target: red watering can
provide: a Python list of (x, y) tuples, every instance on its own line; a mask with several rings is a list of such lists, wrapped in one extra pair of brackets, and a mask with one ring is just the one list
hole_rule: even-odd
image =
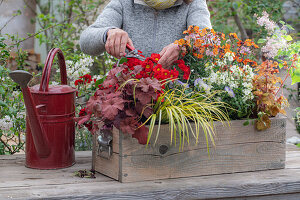
[[(67, 85), (67, 77), (65, 61), (62, 51), (56, 48), (51, 50), (47, 58), (43, 72), (41, 84), (30, 88), (27, 86), (29, 81), (32, 79), (32, 75), (26, 71), (18, 70), (10, 73), (10, 77), (21, 86), (27, 113), (26, 122), (26, 147), (25, 151), (26, 155), (26, 166), (30, 168), (43, 169), (57, 169), (72, 166), (75, 162), (75, 151), (74, 147), (75, 139), (75, 122), (73, 119), (75, 115), (75, 99), (76, 89)], [(49, 86), (50, 73), (54, 58), (57, 53), (58, 57), (61, 77), (61, 85), (55, 86)]]

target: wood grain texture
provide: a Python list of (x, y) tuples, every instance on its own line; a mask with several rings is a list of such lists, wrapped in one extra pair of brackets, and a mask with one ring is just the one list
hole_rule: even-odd
[[(193, 137), (190, 130), (190, 143), (185, 145), (181, 151), (179, 148), (179, 141), (178, 136), (176, 146), (170, 144), (170, 134), (168, 125), (162, 125), (158, 141), (155, 145), (155, 136), (156, 130), (154, 130), (154, 135), (151, 140), (148, 148), (139, 144), (136, 139), (124, 134), (115, 132), (114, 135), (120, 136), (115, 138), (113, 143), (118, 143), (119, 149), (119, 156), (118, 165), (114, 162), (109, 161), (105, 164), (102, 163), (106, 161), (99, 157), (95, 157), (96, 163), (96, 170), (121, 182), (129, 182), (164, 179), (206, 175), (230, 173), (264, 170), (285, 168), (285, 144), (286, 122), (286, 118), (273, 118), (271, 121), (271, 128), (264, 131), (256, 131), (253, 125), (243, 126), (245, 120), (239, 120), (231, 121), (230, 127), (226, 127), (220, 122), (214, 122), (215, 132), (215, 147), (209, 142), (210, 154), (207, 153), (206, 140), (204, 132), (200, 131), (198, 143)], [(118, 172), (111, 170), (119, 167)], [(101, 160), (100, 164), (98, 164), (98, 160)], [(116, 159), (113, 155), (112, 159)]]
[(211, 150), (209, 159), (206, 149), (197, 149), (169, 155), (170, 156), (152, 156), (154, 155), (129, 156), (123, 157), (122, 175), (123, 174), (122, 182), (130, 182), (161, 179), (185, 177), (207, 175), (252, 171), (284, 168), (285, 164), (285, 153), (284, 144), (271, 142), (261, 142), (259, 143), (251, 143), (217, 146), (217, 148)]
[[(256, 131), (255, 127), (251, 123), (247, 126), (242, 125), (247, 121), (245, 120), (235, 120), (230, 122), (230, 127), (226, 126), (224, 127), (221, 122), (214, 122), (215, 132), (215, 139), (216, 147), (224, 145), (240, 144), (245, 143), (270, 142), (274, 142), (283, 143), (285, 142), (286, 122), (286, 118), (273, 118), (271, 121), (271, 128), (264, 131)], [(122, 147), (123, 155), (139, 155), (148, 154), (161, 155), (158, 148), (162, 145), (166, 145), (169, 148), (167, 153), (162, 156), (167, 156), (171, 154), (177, 153), (179, 150), (179, 143), (177, 140), (177, 148), (170, 144), (170, 134), (168, 125), (162, 125), (161, 128), (157, 143), (155, 145), (155, 138), (157, 130), (154, 128), (154, 136), (152, 136), (149, 147), (146, 149), (144, 145), (139, 145), (136, 139), (130, 137), (125, 135), (124, 138)], [(206, 148), (206, 139), (202, 130), (201, 130), (199, 134), (199, 141), (197, 145), (191, 133), (190, 136), (190, 144), (186, 143), (183, 151), (187, 151), (202, 148)], [(213, 148), (212, 142), (209, 143), (210, 147)], [(196, 131), (193, 126), (194, 133)]]
[(119, 179), (120, 163), (119, 161), (120, 157), (119, 150), (120, 152), (119, 145), (119, 132), (114, 127), (113, 132), (113, 145), (112, 150), (113, 152), (111, 158), (108, 159), (98, 156), (98, 144), (96, 141), (98, 135), (96, 133), (93, 137), (93, 157), (92, 166), (97, 172), (101, 172), (102, 174), (117, 180)]
[(215, 199), (218, 200), (299, 200), (300, 198), (300, 193), (294, 193), (292, 194), (276, 195), (260, 196), (249, 197), (235, 198), (229, 198)]
[[(80, 169), (88, 169), (92, 158), (91, 152), (76, 152), (76, 158), (77, 164), (69, 168), (58, 170), (39, 170), (29, 169), (24, 167), (24, 155), (5, 157), (0, 156), (0, 199), (63, 199), (79, 199), (105, 199), (109, 200), (120, 199), (130, 199), (134, 200), (143, 199), (147, 200), (160, 199), (165, 199), (167, 200), (176, 199), (180, 200), (185, 199), (225, 199), (229, 198), (236, 199), (250, 199), (248, 200), (263, 198), (260, 200), (279, 199), (297, 199), (300, 188), (300, 151), (295, 151), (291, 152), (287, 152), (285, 169), (254, 172), (228, 174), (163, 180), (157, 181), (149, 181), (134, 183), (120, 183), (104, 176), (100, 174), (96, 174), (97, 179), (82, 179), (73, 175), (74, 172)], [(8, 160), (14, 162), (7, 162)]]

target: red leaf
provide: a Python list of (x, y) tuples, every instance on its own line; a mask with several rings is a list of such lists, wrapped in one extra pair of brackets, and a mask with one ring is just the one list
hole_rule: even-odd
[(157, 96), (156, 91), (155, 93), (154, 89), (150, 88), (148, 92), (144, 92), (140, 90), (141, 89), (136, 90), (136, 98), (140, 100), (142, 104), (144, 104), (145, 105), (150, 103), (153, 98), (155, 100)]
[(97, 117), (101, 115), (101, 111), (102, 107), (101, 106), (102, 102), (99, 96), (91, 96), (88, 102), (87, 101), (86, 109), (87, 113), (94, 113)]
[(124, 106), (124, 100), (121, 98), (112, 98), (114, 99), (109, 99), (105, 101), (103, 101), (102, 106), (102, 113), (104, 117), (110, 120), (113, 120), (116, 116), (118, 114), (119, 110), (123, 110)]
[(118, 81), (117, 77), (115, 76), (119, 73), (124, 69), (120, 67), (116, 67), (112, 69), (111, 69), (108, 74), (105, 80), (102, 85), (107, 88), (108, 87), (111, 85), (114, 86)]
[(147, 144), (147, 141), (149, 129), (145, 126), (140, 127), (139, 129), (135, 130), (135, 132), (132, 136), (132, 137), (137, 139), (139, 143), (144, 145)]
[(145, 104), (144, 106), (141, 102), (137, 102), (136, 106), (135, 107), (135, 108), (139, 115), (143, 113), (143, 114), (146, 118), (150, 117), (153, 113), (153, 109), (150, 107), (145, 108)]
[(155, 90), (161, 90), (161, 86), (160, 82), (156, 79), (152, 79), (148, 77), (146, 78), (142, 78), (138, 84), (137, 83), (137, 87), (142, 88), (140, 89), (144, 92), (148, 92), (150, 88), (154, 89)]
[(138, 123), (136, 119), (134, 118), (136, 117), (129, 117), (125, 118), (125, 119), (121, 121), (120, 126), (120, 130), (124, 133), (130, 134), (131, 135), (135, 134), (135, 131), (138, 126)]
[(91, 114), (87, 114), (87, 115), (80, 117), (78, 117), (74, 118), (75, 122), (79, 122), (78, 123), (79, 126), (84, 124), (86, 122), (90, 120), (91, 116)]

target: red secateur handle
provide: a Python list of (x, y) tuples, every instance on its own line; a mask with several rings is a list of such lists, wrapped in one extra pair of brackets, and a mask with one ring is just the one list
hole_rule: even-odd
[(49, 83), (52, 65), (53, 65), (53, 61), (57, 53), (58, 57), (58, 60), (60, 69), (61, 79), (61, 84), (63, 85), (67, 85), (67, 76), (65, 60), (63, 53), (59, 48), (54, 48), (52, 49), (51, 49), (47, 57), (43, 71), (42, 78), (39, 91), (43, 92), (47, 92), (49, 88)]
[(130, 51), (132, 51), (136, 49), (128, 44), (126, 44), (126, 48)]

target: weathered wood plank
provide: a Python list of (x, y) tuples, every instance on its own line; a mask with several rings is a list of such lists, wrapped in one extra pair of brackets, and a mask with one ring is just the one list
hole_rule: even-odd
[(119, 161), (120, 157), (119, 152), (120, 151), (119, 146), (119, 132), (115, 127), (113, 130), (113, 141), (112, 151), (113, 151), (112, 155), (110, 159), (103, 158), (99, 156), (98, 155), (98, 143), (94, 141), (96, 141), (98, 135), (96, 134), (94, 135), (93, 140), (93, 155), (92, 168), (99, 172), (102, 172), (102, 174), (108, 176), (117, 180), (119, 179), (119, 171), (120, 167), (119, 166), (120, 162)]
[[(230, 122), (230, 127), (224, 127), (221, 122), (214, 122), (215, 132), (215, 142), (216, 146), (221, 145), (228, 145), (245, 143), (272, 142), (278, 142), (282, 143), (285, 142), (286, 122), (286, 118), (272, 118), (271, 121), (271, 128), (264, 131), (257, 131), (253, 125), (244, 126), (243, 124), (247, 120), (235, 120)], [(154, 128), (153, 135), (148, 148), (145, 148), (145, 146), (138, 144), (137, 139), (125, 135), (122, 144), (122, 151), (124, 156), (129, 155), (141, 155), (146, 154), (161, 155), (159, 148), (162, 144), (168, 147), (168, 151), (164, 154), (165, 156), (179, 152), (179, 143), (177, 138), (177, 148), (172, 148), (175, 146), (170, 144), (170, 133), (168, 125), (163, 125), (162, 124), (158, 141), (155, 145), (156, 127)], [(190, 144), (186, 144), (183, 151), (187, 151), (195, 149), (204, 148), (207, 146), (204, 132), (201, 129), (199, 135), (199, 141), (197, 145), (190, 131)], [(209, 142), (210, 148), (214, 148), (211, 142)], [(194, 134), (196, 132), (195, 127), (193, 127)], [(173, 141), (174, 144), (174, 138)]]
[[(300, 190), (300, 151), (287, 152), (286, 169), (255, 172), (229, 174), (208, 176), (194, 177), (176, 179), (130, 183), (123, 184), (98, 174), (96, 179), (83, 179), (72, 176), (75, 167), (78, 169), (84, 169), (89, 163), (83, 163), (91, 159), (91, 152), (79, 152), (84, 157), (78, 158), (77, 152), (76, 160), (80, 163), (72, 167), (65, 169), (65, 176), (61, 177), (59, 170), (35, 170), (21, 167), (13, 173), (20, 177), (18, 179), (7, 181), (7, 187), (0, 187), (0, 199), (98, 199), (159, 199), (224, 199), (228, 198), (243, 199), (254, 197), (267, 198), (261, 200), (268, 200), (269, 196), (278, 195), (284, 199), (290, 199), (284, 197), (294, 197)], [(45, 176), (42, 180), (33, 180), (26, 182), (22, 185), (24, 177), (23, 170), (28, 170), (37, 176), (42, 172), (46, 172), (53, 178), (49, 179)], [(12, 170), (7, 174), (3, 173), (0, 177), (0, 183), (12, 174)], [(14, 166), (14, 164), (4, 167), (0, 167), (0, 172), (4, 172), (9, 168)], [(0, 164), (6, 161), (4, 161), (0, 155)], [(24, 160), (24, 155), (21, 160)]]
[[(223, 197), (222, 200), (299, 200), (300, 198), (300, 193), (294, 193), (292, 194), (276, 195), (261, 196), (249, 197), (232, 198), (226, 198), (224, 199)], [(217, 199), (220, 200), (221, 200), (221, 199)]]
[(211, 149), (210, 158), (207, 154), (207, 149), (205, 148), (186, 151), (165, 156), (150, 155), (132, 156), (127, 156), (123, 157), (122, 178), (122, 182), (129, 182), (160, 179), (185, 177), (217, 174), (241, 172), (274, 169), (284, 168), (285, 162), (285, 151), (284, 144), (272, 142), (261, 142), (259, 143), (253, 143), (239, 144), (219, 146), (215, 149)]
[[(285, 142), (286, 120), (282, 118), (273, 118), (271, 128), (265, 131), (256, 131), (254, 125), (244, 126), (245, 120), (241, 120), (231, 121), (230, 128), (226, 127), (220, 122), (215, 122), (214, 125), (216, 134), (215, 141), (215, 148), (210, 142), (210, 159), (207, 152), (206, 139), (203, 130), (199, 130), (199, 143), (193, 142), (187, 145), (179, 152), (180, 144), (177, 136), (177, 147), (170, 145), (170, 138), (169, 125), (162, 125), (158, 141), (155, 145), (155, 134), (152, 138), (150, 147), (148, 148), (139, 144), (136, 139), (130, 137), (119, 133), (121, 139), (120, 144), (122, 153), (120, 153), (120, 168), (119, 181), (124, 182), (129, 182), (149, 180), (154, 180), (204, 175), (218, 174), (240, 172), (284, 168), (285, 156)], [(189, 130), (191, 141), (195, 141), (192, 135), (192, 131)], [(103, 170), (99, 169), (101, 173), (107, 173)], [(194, 133), (196, 132), (194, 127)]]

